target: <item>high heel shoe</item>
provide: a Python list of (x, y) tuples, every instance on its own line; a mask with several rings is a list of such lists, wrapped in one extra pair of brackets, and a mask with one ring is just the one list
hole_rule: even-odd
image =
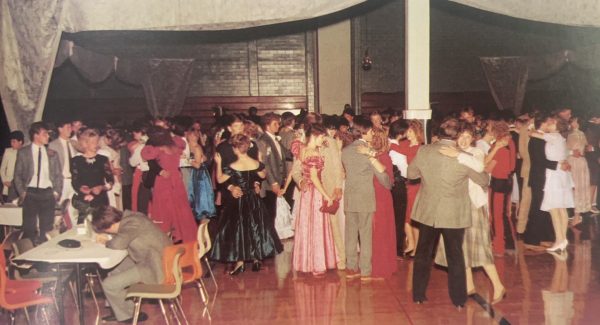
[(552, 247), (546, 249), (546, 251), (551, 252), (562, 251), (566, 250), (566, 249), (568, 245), (568, 240), (566, 239), (559, 243), (555, 243)]
[(252, 268), (252, 272), (258, 272), (262, 269), (261, 268), (262, 263), (259, 261), (254, 261)]
[(491, 305), (497, 304), (498, 303), (504, 299), (507, 295), (506, 293), (506, 289), (504, 287), (501, 291), (500, 295), (491, 302)]
[(229, 272), (229, 275), (234, 276), (238, 275), (239, 274), (244, 272), (245, 270), (245, 266), (242, 262), (242, 264), (239, 264), (233, 271)]

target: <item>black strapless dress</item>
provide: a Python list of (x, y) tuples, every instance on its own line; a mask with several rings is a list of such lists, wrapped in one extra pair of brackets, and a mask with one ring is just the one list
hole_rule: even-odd
[(211, 254), (211, 259), (223, 262), (262, 260), (274, 256), (284, 249), (273, 226), (273, 222), (268, 222), (268, 211), (260, 196), (254, 191), (254, 184), (263, 180), (257, 173), (265, 168), (262, 162), (256, 170), (246, 171), (239, 171), (226, 167), (222, 169), (226, 174), (231, 176), (229, 183), (240, 187), (244, 195), (238, 199), (234, 199), (224, 207), (223, 214), (219, 221), (218, 230), (213, 243)]

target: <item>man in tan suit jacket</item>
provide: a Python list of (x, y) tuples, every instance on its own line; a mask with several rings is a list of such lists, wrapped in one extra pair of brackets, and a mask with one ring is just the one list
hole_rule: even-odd
[(519, 208), (517, 222), (517, 233), (524, 234), (528, 220), (528, 216), (531, 204), (531, 189), (529, 185), (529, 176), (531, 165), (531, 160), (529, 155), (528, 146), (530, 137), (529, 136), (529, 132), (533, 125), (533, 119), (531, 119), (519, 129), (519, 153), (522, 159), (521, 176), (523, 180), (521, 199), (519, 203)]
[(466, 287), (465, 263), (462, 248), (464, 230), (471, 226), (471, 204), (468, 192), (468, 180), (471, 179), (480, 186), (488, 186), (489, 176), (484, 172), (479, 173), (459, 163), (457, 159), (444, 156), (439, 151), (445, 146), (456, 146), (456, 140), (460, 131), (457, 119), (447, 119), (440, 127), (438, 134), (439, 142), (421, 147), (414, 159), (408, 167), (408, 179), (421, 179), (421, 187), (414, 203), (411, 219), (419, 223), (419, 237), (414, 265), (413, 278), (413, 300), (419, 304), (426, 300), (426, 292), (432, 265), (432, 256), (435, 245), (435, 241), (442, 233), (445, 246), (446, 255), (448, 259), (448, 287), (451, 299), (454, 305), (462, 308), (467, 300)]
[[(387, 189), (391, 189), (391, 181), (383, 166), (376, 158), (367, 156), (359, 152), (359, 147), (368, 145), (372, 138), (372, 122), (358, 116), (354, 121), (353, 135), (356, 140), (351, 144), (344, 148), (342, 152), (342, 161), (345, 171), (346, 178), (344, 190), (345, 235), (346, 266), (348, 270), (346, 277), (351, 278), (360, 276), (362, 280), (369, 280), (371, 273), (372, 239), (372, 217), (376, 207), (376, 200), (373, 182), (374, 176)], [(360, 237), (360, 261), (358, 261), (357, 247)], [(360, 274), (356, 273), (360, 267)]]

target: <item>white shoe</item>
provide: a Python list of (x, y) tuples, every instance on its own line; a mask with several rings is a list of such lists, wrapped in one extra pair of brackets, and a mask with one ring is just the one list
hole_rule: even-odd
[(565, 240), (559, 243), (555, 243), (552, 247), (546, 249), (546, 251), (551, 252), (562, 251), (566, 250), (566, 249), (568, 245), (568, 241), (566, 238)]

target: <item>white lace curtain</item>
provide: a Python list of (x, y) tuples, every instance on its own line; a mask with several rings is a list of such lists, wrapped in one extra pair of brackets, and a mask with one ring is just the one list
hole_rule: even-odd
[(550, 77), (559, 71), (567, 64), (571, 64), (585, 71), (600, 71), (600, 44), (574, 50), (567, 50), (542, 56), (485, 57), (481, 57), (480, 61), (493, 97), (497, 105), (500, 110), (511, 110), (516, 114), (520, 114), (527, 85), (527, 81), (534, 81), (544, 79)]

